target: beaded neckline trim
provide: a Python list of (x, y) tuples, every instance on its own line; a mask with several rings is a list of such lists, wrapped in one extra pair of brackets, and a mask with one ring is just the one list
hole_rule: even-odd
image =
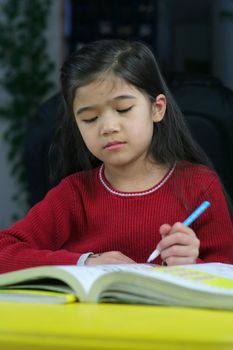
[(108, 186), (109, 185), (105, 182), (103, 173), (104, 169), (104, 165), (102, 164), (99, 170), (99, 178), (104, 187), (112, 194), (124, 197), (131, 197), (144, 196), (152, 193), (156, 191), (165, 184), (165, 183), (170, 177), (174, 171), (176, 166), (176, 162), (167, 174), (163, 179), (162, 181), (152, 188), (148, 190), (140, 192), (134, 192), (136, 193), (131, 192), (127, 193), (128, 192), (121, 192), (114, 190)]

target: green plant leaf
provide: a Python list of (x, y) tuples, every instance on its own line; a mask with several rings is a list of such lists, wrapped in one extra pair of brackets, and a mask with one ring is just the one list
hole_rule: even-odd
[[(51, 8), (51, 0), (2, 0), (0, 4), (0, 63), (3, 68), (4, 74), (0, 81), (0, 85), (10, 97), (0, 105), (0, 118), (7, 121), (7, 128), (3, 136), (5, 141), (9, 147), (9, 151), (7, 156), (11, 166), (11, 173), (15, 178), (17, 185), (17, 190), (13, 197), (16, 202), (27, 204), (27, 200), (28, 196), (24, 165), (22, 159), (25, 132), (31, 119), (32, 119), (41, 103), (48, 94), (52, 91), (53, 85), (51, 80), (51, 76), (54, 66), (47, 53), (47, 43), (46, 32), (49, 12)], [(16, 212), (14, 218), (18, 217)]]

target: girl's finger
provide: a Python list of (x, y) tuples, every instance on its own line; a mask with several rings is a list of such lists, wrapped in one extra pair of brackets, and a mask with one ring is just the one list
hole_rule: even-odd
[(165, 235), (169, 234), (170, 231), (172, 226), (168, 224), (162, 224), (164, 225), (160, 226), (159, 233), (160, 231), (161, 236), (165, 236)]
[(175, 245), (186, 246), (190, 246), (195, 245), (193, 246), (198, 246), (198, 249), (200, 243), (198, 238), (197, 238), (195, 234), (194, 235), (181, 233), (182, 232), (178, 232), (171, 235), (170, 234), (166, 236), (160, 241), (159, 246), (161, 252), (165, 249), (166, 249)]
[(178, 222), (171, 226), (170, 232), (169, 230), (169, 235), (173, 234), (177, 232), (179, 232), (187, 234), (195, 235), (195, 234), (192, 229), (188, 226), (187, 226), (180, 222)]
[(171, 256), (162, 261), (164, 261), (165, 265), (170, 266), (176, 265), (180, 265), (195, 264), (196, 262), (197, 257), (175, 257)]
[(199, 247), (197, 246), (188, 246), (174, 245), (166, 249), (161, 252), (161, 256), (162, 260), (167, 260), (167, 259), (172, 257), (175, 258), (187, 258), (191, 257), (194, 259), (196, 259), (198, 257), (199, 253)]

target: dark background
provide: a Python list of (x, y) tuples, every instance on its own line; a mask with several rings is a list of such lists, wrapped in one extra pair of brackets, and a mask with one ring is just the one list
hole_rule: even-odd
[(212, 64), (211, 60), (213, 29), (213, 21), (212, 17), (213, 5), (213, 1), (208, 0), (107, 0), (69, 0), (65, 2), (66, 56), (78, 46), (90, 41), (103, 38), (117, 38), (142, 40), (149, 44), (157, 58), (163, 73), (168, 75), (172, 72), (212, 74)]

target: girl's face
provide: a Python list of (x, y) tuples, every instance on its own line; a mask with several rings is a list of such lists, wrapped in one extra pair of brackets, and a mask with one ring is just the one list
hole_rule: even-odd
[(153, 123), (159, 121), (163, 118), (166, 107), (165, 95), (158, 95), (155, 102), (152, 104), (147, 96), (139, 90), (118, 77), (108, 74), (104, 78), (100, 78), (85, 86), (78, 88), (76, 91), (73, 103), (73, 110), (79, 130), (88, 149), (94, 156), (104, 162), (106, 166), (126, 166), (136, 162), (140, 164), (148, 162), (148, 149), (151, 142), (153, 131)]

